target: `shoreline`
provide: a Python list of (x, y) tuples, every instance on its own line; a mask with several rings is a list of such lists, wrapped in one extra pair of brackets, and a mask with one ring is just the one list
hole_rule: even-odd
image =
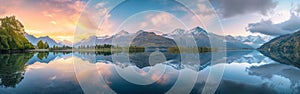
[[(121, 49), (111, 49), (113, 50), (109, 49), (71, 49), (59, 50), (43, 49), (30, 49), (28, 50), (0, 50), (0, 54), (6, 54), (21, 53), (39, 52), (122, 52), (125, 50)], [(216, 51), (211, 51), (205, 52), (205, 53), (212, 52), (227, 51), (250, 51), (255, 50), (259, 51), (261, 49), (231, 49), (223, 50), (225, 49), (221, 49)], [(145, 51), (136, 51), (139, 52), (147, 52)], [(204, 53), (204, 52), (198, 52), (200, 53)], [(129, 50), (128, 52), (130, 52)]]

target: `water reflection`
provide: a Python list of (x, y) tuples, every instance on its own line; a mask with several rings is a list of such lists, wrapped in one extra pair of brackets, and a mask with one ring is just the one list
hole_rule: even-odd
[[(110, 89), (117, 93), (164, 93), (170, 89), (177, 80), (178, 74), (182, 71), (191, 70), (189, 75), (199, 74), (197, 81), (191, 93), (196, 94), (200, 93), (205, 83), (208, 74), (211, 67), (216, 66), (225, 66), (224, 74), (220, 85), (216, 92), (217, 93), (232, 94), (247, 93), (252, 94), (261, 93), (265, 94), (288, 93), (300, 93), (300, 83), (299, 79), (300, 71), (297, 67), (276, 62), (260, 53), (256, 51), (232, 51), (227, 52), (226, 63), (211, 65), (210, 62), (212, 53), (199, 53), (200, 63), (181, 63), (181, 55), (173, 53), (162, 53), (166, 56), (166, 61), (162, 63), (149, 64), (149, 58), (150, 53), (133, 53), (127, 54), (131, 62), (113, 62), (112, 55), (123, 55), (127, 53), (102, 53), (92, 52), (58, 53), (51, 52), (47, 53), (33, 53), (11, 54), (0, 54), (0, 58), (3, 62), (0, 63), (0, 79), (1, 84), (0, 93), (10, 94), (8, 93), (27, 94), (35, 93), (42, 94), (83, 94), (84, 92), (80, 86), (77, 80), (86, 80), (90, 86), (95, 85), (98, 87), (89, 88), (93, 91), (101, 91)], [(129, 70), (133, 69), (142, 77), (149, 77), (149, 79), (135, 79), (138, 81), (154, 81), (156, 82), (148, 85), (139, 85), (129, 82), (117, 73), (116, 69), (124, 71), (125, 75), (133, 75)], [(80, 64), (82, 70), (77, 72), (78, 75), (75, 75), (73, 61), (75, 61)], [(159, 68), (166, 65), (166, 70), (161, 77), (159, 74), (160, 70), (148, 71), (152, 68)], [(100, 75), (93, 75), (101, 73), (103, 78), (103, 83), (99, 79)], [(187, 77), (186, 80), (190, 80)], [(97, 81), (92, 79), (98, 79)]]
[(264, 55), (269, 57), (278, 62), (286, 64), (291, 64), (299, 68), (300, 68), (300, 62), (299, 64), (300, 58), (300, 52), (295, 49), (296, 50), (290, 49), (285, 49), (283, 50), (271, 50), (273, 51), (269, 50), (270, 51), (266, 50), (260, 50), (260, 52), (264, 54)]
[(0, 86), (3, 87), (16, 87), (16, 83), (17, 84), (23, 80), (25, 71), (25, 65), (26, 61), (27, 61), (34, 55), (31, 53), (22, 54), (4, 54), (0, 55), (0, 61), (1, 59), (0, 68)]

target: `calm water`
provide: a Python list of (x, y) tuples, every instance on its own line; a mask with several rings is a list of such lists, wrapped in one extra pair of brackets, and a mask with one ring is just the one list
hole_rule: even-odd
[[(170, 89), (176, 82), (180, 72), (187, 71), (192, 75), (198, 74), (196, 82), (193, 87), (191, 93), (200, 93), (204, 86), (205, 81), (210, 70), (214, 66), (225, 66), (224, 74), (216, 93), (233, 94), (266, 94), (287, 93), (300, 94), (300, 69), (285, 62), (279, 63), (265, 56), (257, 51), (230, 51), (232, 52), (227, 52), (226, 63), (216, 64), (211, 64), (211, 53), (203, 53), (199, 54), (200, 59), (200, 63), (181, 63), (181, 55), (174, 53), (163, 53), (167, 62), (159, 63), (148, 63), (151, 53), (133, 53), (127, 54), (129, 62), (113, 61), (115, 60), (112, 56), (119, 57), (126, 56), (126, 53), (71, 53), (34, 53), (12, 54), (0, 54), (0, 94), (83, 94), (85, 90), (112, 90), (116, 93), (132, 93), (148, 93), (155, 94), (164, 93)], [(130, 82), (123, 77), (131, 77), (137, 82), (148, 82), (151, 84), (142, 85)], [(103, 82), (98, 83), (100, 76), (95, 74), (102, 74)], [(140, 76), (132, 77), (133, 73), (132, 69)], [(141, 79), (138, 77), (150, 77), (147, 79)], [(163, 75), (160, 73), (164, 69)], [(120, 75), (120, 70), (123, 74)], [(184, 78), (187, 80), (190, 78)]]

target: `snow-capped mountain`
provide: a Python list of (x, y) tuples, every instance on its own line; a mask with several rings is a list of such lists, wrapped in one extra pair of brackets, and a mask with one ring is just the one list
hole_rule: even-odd
[(64, 41), (58, 41), (57, 40), (58, 44), (62, 44), (68, 46), (72, 47), (71, 46), (74, 44), (72, 42), (67, 40), (62, 40)]
[(203, 34), (208, 35), (208, 33), (202, 28), (198, 26), (192, 29), (187, 31), (187, 33), (192, 33), (190, 34), (196, 35)]
[(262, 36), (264, 37), (257, 35), (259, 36), (248, 35), (250, 36), (238, 36), (234, 37), (230, 35), (225, 36), (226, 40), (229, 41), (238, 41), (244, 43), (242, 44), (247, 44), (255, 48), (257, 48), (264, 44), (265, 43), (271, 40), (273, 37), (269, 36)]
[(111, 37), (106, 37), (108, 36), (104, 37), (92, 36), (88, 37), (90, 38), (84, 39), (78, 42), (73, 45), (74, 47), (83, 46), (87, 46), (87, 45), (91, 46), (95, 46), (97, 44), (101, 45), (102, 44), (111, 44)]
[(172, 32), (167, 35), (173, 36), (172, 35), (174, 36), (177, 35), (200, 35), (201, 34), (208, 35), (208, 34), (205, 30), (198, 26), (194, 28), (189, 30), (179, 29), (181, 28), (176, 29)]
[(98, 45), (111, 44), (118, 44), (118, 46), (121, 46), (127, 44), (132, 40), (133, 34), (130, 33), (126, 31), (123, 30), (111, 36), (105, 35), (107, 36), (90, 36), (89, 38), (85, 39), (82, 40), (74, 44), (74, 47), (85, 46), (87, 45), (92, 46)]
[(58, 43), (53, 39), (48, 36), (38, 37), (38, 38), (34, 36), (27, 33), (25, 33), (25, 35), (26, 39), (34, 45), (37, 45), (38, 41), (42, 40), (43, 42), (47, 42), (50, 47), (54, 46), (54, 45), (58, 46), (62, 46), (65, 44)]
[[(167, 34), (157, 35), (154, 32), (151, 32), (155, 34), (152, 34), (148, 33), (152, 36), (147, 36), (147, 38), (152, 37), (160, 37), (158, 36), (164, 37), (168, 39), (172, 39), (177, 42), (175, 43), (179, 46), (186, 46), (186, 42), (194, 42), (196, 43), (198, 47), (210, 47), (210, 36), (213, 36), (222, 41), (226, 42), (228, 50), (229, 49), (252, 49), (254, 48), (250, 46), (232, 36), (225, 36), (225, 40), (223, 40), (224, 37), (212, 33), (208, 33), (203, 29), (200, 27), (196, 27), (189, 30), (180, 29), (176, 29), (172, 32)], [(106, 44), (111, 44), (115, 45), (117, 44), (118, 46), (127, 45), (132, 42), (133, 38), (137, 37), (138, 35), (148, 31), (139, 30), (138, 32), (134, 33), (130, 33), (126, 31), (123, 30), (119, 32), (109, 37), (110, 36), (100, 37), (94, 36), (90, 36), (90, 37), (74, 44), (75, 47), (77, 47), (81, 45), (88, 45), (93, 46), (97, 44), (101, 45)], [(193, 39), (195, 41), (186, 41), (189, 39)], [(137, 43), (144, 43), (142, 42), (138, 42), (139, 40), (134, 41)], [(157, 38), (160, 39), (165, 39), (163, 38)]]
[[(168, 34), (165, 34), (162, 36), (166, 37), (177, 40), (177, 41), (181, 41), (182, 39), (180, 38), (190, 39), (194, 39), (198, 47), (204, 47), (202, 46), (210, 47), (210, 37), (212, 37), (212, 36), (218, 39), (218, 40), (226, 42), (227, 48), (230, 49), (252, 49), (252, 47), (237, 40), (234, 37), (230, 36), (225, 37), (218, 35), (217, 35), (213, 33), (208, 33), (203, 29), (200, 27), (195, 27), (195, 28), (188, 30), (180, 29), (176, 29), (172, 32)], [(192, 41), (187, 41), (189, 42), (194, 42)], [(223, 39), (224, 37), (225, 39), (225, 40)], [(185, 42), (187, 42), (186, 41), (182, 41)]]
[[(175, 45), (175, 43), (171, 39), (158, 35), (157, 35), (153, 32), (149, 32), (141, 30), (137, 31), (139, 32), (133, 33), (129, 33), (125, 31), (121, 31), (110, 37), (101, 38), (96, 36), (91, 36), (88, 38), (74, 44), (75, 47), (77, 47), (81, 45), (86, 45), (93, 46), (98, 45), (109, 44), (121, 46), (127, 46), (131, 45), (138, 46), (166, 46)], [(160, 41), (157, 41), (158, 40)]]
[(114, 35), (113, 37), (117, 37), (128, 36), (130, 33), (124, 30), (123, 30), (119, 32)]
[[(186, 46), (187, 42), (194, 42), (198, 45), (196, 46), (202, 47), (204, 46), (209, 47), (210, 45), (209, 36), (207, 32), (203, 29), (199, 27), (195, 27), (195, 28), (189, 30), (179, 29), (181, 28), (176, 29), (170, 33), (168, 34), (163, 34), (163, 36), (168, 38), (173, 39), (176, 41), (177, 41), (177, 45), (182, 46)], [(196, 40), (194, 41), (185, 41), (187, 40)]]

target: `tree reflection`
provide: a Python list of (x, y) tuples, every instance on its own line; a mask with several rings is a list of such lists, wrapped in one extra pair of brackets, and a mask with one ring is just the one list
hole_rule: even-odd
[(43, 58), (47, 59), (49, 54), (49, 52), (39, 52), (37, 56), (40, 60), (43, 60)]
[(266, 50), (260, 50), (261, 53), (275, 61), (286, 64), (290, 64), (295, 66), (299, 68), (300, 68), (300, 62), (299, 64), (300, 58), (300, 52), (293, 48), (289, 49), (281, 50), (274, 50), (270, 51)]
[(25, 65), (28, 60), (35, 54), (32, 53), (20, 53), (16, 54), (0, 54), (0, 61), (1, 59), (0, 66), (0, 86), (3, 87), (16, 87), (16, 83), (17, 84), (22, 81), (22, 80), (24, 77), (25, 69)]

